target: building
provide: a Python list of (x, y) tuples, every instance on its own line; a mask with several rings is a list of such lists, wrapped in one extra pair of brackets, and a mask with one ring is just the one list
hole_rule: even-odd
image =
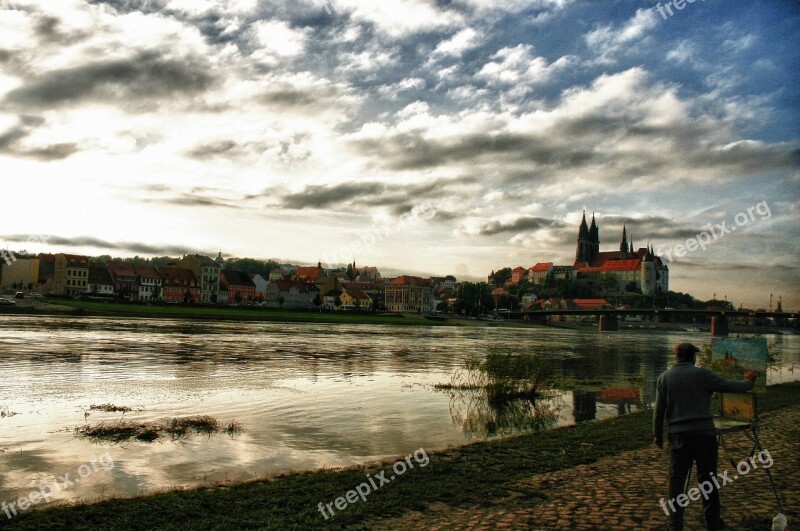
[(531, 284), (544, 284), (548, 278), (552, 278), (553, 274), (553, 269), (554, 267), (552, 262), (547, 262), (543, 263), (538, 263), (528, 270), (528, 279)]
[(136, 271), (132, 263), (115, 261), (108, 263), (108, 268), (114, 284), (114, 293), (119, 298), (127, 300), (136, 300), (139, 293)]
[(16, 254), (16, 260), (12, 261), (4, 261), (0, 262), (0, 284), (4, 293), (22, 289), (31, 291), (39, 283), (40, 273), (39, 265), (41, 260), (37, 257), (22, 257)]
[(411, 313), (425, 313), (434, 312), (432, 291), (430, 285), (430, 279), (423, 279), (419, 277), (404, 275), (387, 282), (385, 290), (385, 306), (387, 311)]
[(114, 294), (114, 283), (110, 273), (108, 267), (103, 265), (90, 265), (86, 292), (91, 295), (108, 298), (113, 298)]
[(200, 289), (199, 284), (192, 270), (176, 266), (159, 266), (157, 270), (162, 279), (163, 294), (162, 296), (164, 301), (170, 303), (198, 303), (200, 300)]
[(267, 297), (267, 288), (269, 281), (265, 279), (259, 274), (255, 274), (250, 276), (255, 286), (256, 299), (262, 301), (266, 301)]
[(75, 255), (60, 253), (55, 255), (54, 259), (53, 292), (58, 295), (76, 296), (86, 292), (88, 284), (89, 262), (89, 257), (81, 255)]
[(517, 267), (512, 270), (511, 276), (509, 280), (509, 284), (514, 285), (519, 284), (522, 280), (526, 280), (528, 275), (528, 269), (521, 267)]
[(156, 301), (161, 300), (163, 288), (162, 283), (162, 278), (156, 269), (152, 267), (136, 266), (135, 269), (137, 279), (138, 291), (136, 300), (143, 301)]
[(651, 245), (634, 250), (633, 240), (629, 242), (626, 228), (624, 225), (618, 251), (599, 252), (599, 228), (593, 214), (591, 224), (587, 226), (585, 212), (579, 228), (576, 249), (576, 258), (573, 268), (579, 278), (590, 279), (604, 285), (608, 278), (616, 281), (616, 285), (604, 288), (608, 291), (637, 291), (647, 295), (669, 291), (669, 270), (665, 262), (654, 253)]
[(368, 310), (372, 308), (372, 298), (367, 293), (362, 290), (355, 289), (353, 290), (345, 290), (340, 297), (340, 299), (342, 306), (347, 307), (358, 308)]
[(181, 267), (192, 270), (196, 279), (199, 279), (200, 289), (200, 302), (207, 304), (217, 302), (219, 298), (220, 280), (220, 271), (222, 267), (223, 260), (220, 253), (215, 261), (208, 256), (199, 254), (194, 254), (186, 255), (177, 265)]
[(255, 301), (256, 297), (256, 290), (255, 285), (249, 274), (241, 271), (226, 269), (220, 270), (220, 284), (228, 291), (227, 298), (229, 303), (251, 303)]
[(284, 280), (278, 280), (267, 283), (266, 305), (274, 308), (295, 309), (310, 309), (315, 308), (314, 299), (318, 293), (316, 289), (312, 291), (305, 285), (301, 282)]

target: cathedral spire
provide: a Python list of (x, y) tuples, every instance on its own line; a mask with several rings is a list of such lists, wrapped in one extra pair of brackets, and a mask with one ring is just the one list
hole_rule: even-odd
[(621, 257), (625, 257), (624, 256), (628, 251), (627, 233), (625, 224), (624, 226), (623, 224), (623, 230), (622, 237), (620, 245), (620, 251)]

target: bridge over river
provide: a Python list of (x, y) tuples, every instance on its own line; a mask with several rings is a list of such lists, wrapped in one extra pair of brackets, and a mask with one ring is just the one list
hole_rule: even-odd
[(502, 315), (512, 320), (521, 320), (546, 324), (550, 316), (578, 316), (597, 317), (599, 331), (614, 331), (618, 330), (620, 316), (635, 316), (650, 317), (659, 321), (669, 316), (688, 316), (696, 318), (711, 318), (711, 336), (727, 336), (729, 332), (729, 319), (744, 318), (754, 324), (756, 319), (763, 318), (790, 319), (797, 319), (800, 314), (796, 312), (741, 311), (670, 309), (595, 309), (591, 310), (581, 309), (570, 310), (566, 309), (549, 309), (545, 310), (513, 312), (503, 312)]

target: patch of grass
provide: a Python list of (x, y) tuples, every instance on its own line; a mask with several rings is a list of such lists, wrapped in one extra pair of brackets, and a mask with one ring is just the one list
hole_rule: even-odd
[(132, 411), (132, 408), (124, 406), (117, 406), (113, 404), (107, 403), (105, 404), (95, 404), (91, 405), (89, 409), (93, 411), (99, 411), (115, 413), (116, 412), (120, 412), (124, 413)]
[(133, 440), (141, 442), (154, 442), (164, 437), (176, 440), (184, 439), (192, 434), (210, 435), (221, 432), (231, 436), (238, 435), (242, 429), (241, 424), (231, 421), (225, 425), (221, 425), (217, 419), (209, 416), (195, 416), (197, 417), (174, 418), (165, 423), (148, 423), (120, 420), (112, 422), (101, 422), (93, 426), (87, 425), (75, 428), (74, 432), (76, 436), (89, 439), (98, 442), (104, 442), (116, 444)]
[[(537, 495), (517, 485), (532, 475), (586, 464), (630, 450), (652, 446), (651, 430), (652, 412), (645, 411), (602, 421), (499, 440), (478, 443), (429, 454), (431, 461), (425, 468), (416, 467), (391, 483), (370, 494), (367, 503), (354, 503), (325, 521), (317, 508), (318, 503), (329, 503), (365, 481), (365, 475), (389, 469), (396, 458), (379, 465), (284, 475), (246, 483), (163, 493), (126, 499), (112, 499), (93, 504), (50, 508), (28, 512), (6, 523), (10, 529), (204, 529), (303, 529), (356, 527), (362, 528), (386, 518), (400, 516), (407, 511), (425, 511), (432, 504), (466, 508), (491, 506), (498, 500), (513, 508), (513, 498)], [(760, 402), (762, 411), (769, 411), (800, 402), (800, 382), (771, 387)]]
[(160, 317), (213, 320), (262, 321), (328, 323), (376, 324), (438, 326), (451, 326), (447, 321), (433, 321), (422, 318), (409, 318), (402, 316), (347, 312), (327, 312), (276, 310), (257, 307), (230, 308), (222, 307), (170, 305), (155, 305), (111, 303), (70, 299), (52, 299), (52, 303), (73, 308), (82, 315), (93, 316)]

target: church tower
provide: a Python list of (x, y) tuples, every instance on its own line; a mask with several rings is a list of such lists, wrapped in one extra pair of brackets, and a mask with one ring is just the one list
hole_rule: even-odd
[(597, 236), (597, 225), (594, 220), (594, 216), (592, 216), (592, 229), (586, 223), (586, 212), (584, 209), (581, 225), (578, 229), (578, 244), (575, 250), (575, 261), (580, 262), (591, 262), (595, 255), (597, 254), (596, 247), (599, 243), (595, 244), (595, 241), (599, 239)]
[(599, 228), (595, 220), (595, 215), (593, 212), (591, 224), (589, 228), (590, 243), (589, 247), (590, 249), (588, 262), (593, 262), (599, 254), (599, 247), (600, 243), (599, 236)]
[(622, 237), (619, 249), (620, 249), (620, 258), (626, 258), (628, 251), (628, 247), (627, 234), (625, 225), (623, 225), (623, 230)]

